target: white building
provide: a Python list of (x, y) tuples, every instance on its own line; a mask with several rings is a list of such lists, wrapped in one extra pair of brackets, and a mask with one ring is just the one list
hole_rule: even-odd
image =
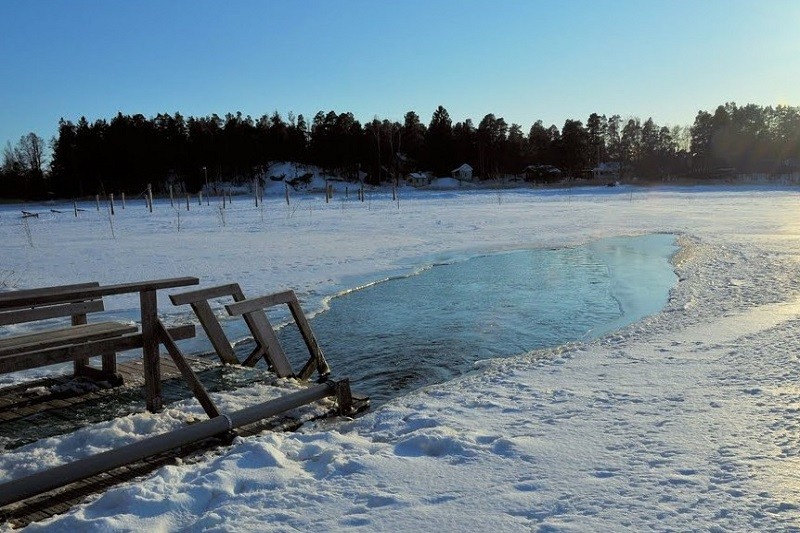
[(465, 163), (459, 167), (451, 171), (452, 178), (457, 179), (461, 181), (472, 181), (473, 177), (473, 168), (469, 164)]
[(421, 172), (415, 172), (405, 175), (406, 182), (415, 187), (428, 186), (431, 182), (431, 176), (429, 173)]

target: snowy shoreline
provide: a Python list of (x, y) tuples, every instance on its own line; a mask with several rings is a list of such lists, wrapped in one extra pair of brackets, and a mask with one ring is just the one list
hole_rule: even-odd
[[(65, 515), (29, 529), (150, 530), (429, 530), (433, 529), (586, 531), (591, 530), (800, 530), (800, 477), (798, 467), (800, 313), (800, 218), (796, 215), (799, 191), (768, 188), (749, 190), (719, 187), (698, 193), (678, 190), (651, 190), (620, 194), (543, 195), (515, 192), (458, 195), (412, 195), (397, 210), (389, 202), (358, 210), (343, 203), (270, 219), (267, 233), (250, 211), (233, 211), (225, 227), (188, 217), (180, 240), (203, 241), (234, 268), (225, 269), (201, 247), (177, 243), (172, 219), (119, 220), (113, 241), (98, 216), (90, 237), (75, 222), (60, 235), (33, 232), (37, 247), (29, 249), (23, 235), (2, 219), (3, 269), (25, 272), (25, 286), (96, 277), (101, 281), (126, 273), (133, 278), (198, 266), (204, 283), (250, 280), (245, 292), (257, 294), (286, 276), (307, 299), (336, 292), (351, 280), (479, 250), (578, 244), (601, 237), (659, 232), (680, 233), (681, 251), (673, 258), (679, 279), (663, 312), (592, 342), (578, 343), (508, 359), (479, 362), (475, 371), (457, 380), (411, 393), (355, 421), (332, 427), (307, 427), (295, 434), (268, 434), (244, 440), (199, 462), (165, 467), (139, 483), (119, 486)], [(86, 432), (0, 454), (1, 478), (18, 477), (34, 462), (42, 465), (182, 422), (170, 413), (109, 422), (103, 431)], [(118, 259), (99, 245), (117, 246), (126, 260)], [(349, 222), (346, 237), (337, 231), (343, 220)], [(246, 259), (260, 253), (261, 269)], [(244, 392), (229, 403), (252, 401)]]

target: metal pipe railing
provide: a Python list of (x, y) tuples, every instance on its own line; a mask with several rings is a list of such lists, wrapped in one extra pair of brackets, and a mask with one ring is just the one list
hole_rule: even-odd
[(112, 450), (103, 452), (69, 463), (0, 484), (0, 507), (46, 492), (115, 468), (195, 442), (231, 431), (235, 428), (250, 424), (337, 393), (338, 385), (336, 381), (329, 381), (259, 404), (184, 427)]

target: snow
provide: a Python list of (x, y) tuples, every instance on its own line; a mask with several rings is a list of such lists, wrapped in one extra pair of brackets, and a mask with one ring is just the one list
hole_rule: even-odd
[[(269, 433), (237, 441), (229, 448), (159, 470), (137, 482), (119, 485), (60, 516), (28, 527), (32, 530), (334, 530), (605, 531), (682, 530), (739, 531), (800, 529), (798, 435), (800, 428), (800, 225), (798, 188), (761, 186), (620, 188), (404, 191), (396, 203), (388, 191), (374, 193), (364, 203), (338, 195), (327, 205), (322, 195), (297, 195), (287, 207), (279, 190), (259, 209), (243, 197), (224, 213), (213, 204), (179, 215), (162, 202), (151, 216), (142, 205), (132, 205), (112, 220), (90, 208), (78, 218), (33, 205), (40, 219), (19, 219), (17, 205), (0, 210), (1, 280), (20, 288), (97, 279), (103, 283), (181, 275), (198, 275), (205, 286), (238, 280), (248, 296), (294, 287), (308, 310), (319, 311), (331, 295), (434, 263), (496, 250), (577, 245), (608, 237), (660, 232), (678, 233), (681, 249), (673, 259), (679, 279), (663, 311), (597, 340), (533, 352), (510, 359), (482, 361), (465, 377), (398, 398), (356, 420), (307, 425), (298, 433)], [(156, 415), (138, 413), (0, 454), (0, 481), (176, 427), (201, 410), (189, 401)], [(214, 396), (228, 410), (270, 395), (270, 391), (254, 388)], [(186, 320), (186, 310), (161, 302), (160, 312), (171, 321)], [(136, 304), (114, 303), (122, 313)]]
[(442, 190), (451, 189), (456, 189), (462, 186), (460, 181), (454, 178), (448, 177), (440, 177), (432, 180), (429, 188), (434, 189)]

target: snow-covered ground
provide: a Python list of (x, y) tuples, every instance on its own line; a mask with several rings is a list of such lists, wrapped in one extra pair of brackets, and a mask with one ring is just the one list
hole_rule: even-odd
[[(250, 296), (293, 287), (309, 309), (323, 309), (327, 297), (352, 287), (431, 264), (491, 250), (574, 245), (607, 236), (673, 231), (683, 247), (673, 260), (679, 278), (665, 311), (600, 339), (478, 364), (471, 375), (399, 398), (354, 421), (305, 427), (301, 432), (245, 438), (198, 461), (166, 467), (137, 482), (119, 486), (60, 517), (30, 526), (30, 530), (239, 530), (486, 531), (800, 530), (800, 224), (798, 188), (726, 187), (412, 192), (402, 188), (398, 204), (389, 193), (371, 192), (363, 204), (338, 193), (328, 205), (322, 196), (296, 196), (288, 207), (276, 193), (262, 209), (243, 197), (222, 213), (214, 204), (179, 212), (162, 203), (151, 216), (139, 202), (112, 219), (90, 208), (78, 218), (33, 205), (40, 218), (20, 220), (16, 206), (0, 210), (0, 283), (24, 287), (91, 280), (107, 283), (182, 275), (198, 275), (203, 285), (239, 281)], [(138, 414), (3, 453), (0, 457), (0, 481), (176, 427), (186, 415), (173, 408), (160, 415)], [(249, 403), (269, 392), (248, 390), (217, 397), (226, 409)], [(161, 312), (185, 320), (186, 311), (161, 302)]]

